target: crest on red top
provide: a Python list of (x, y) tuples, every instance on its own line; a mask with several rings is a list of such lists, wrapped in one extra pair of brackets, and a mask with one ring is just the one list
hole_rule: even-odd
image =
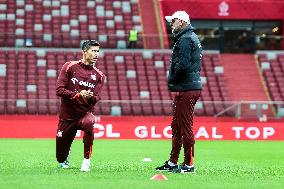
[(91, 78), (94, 80), (96, 80), (96, 74), (92, 75), (91, 74)]

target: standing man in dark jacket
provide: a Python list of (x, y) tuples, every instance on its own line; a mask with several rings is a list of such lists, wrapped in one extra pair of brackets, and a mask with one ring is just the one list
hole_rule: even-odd
[(100, 70), (95, 67), (98, 58), (100, 45), (98, 41), (92, 40), (83, 42), (82, 47), (82, 59), (77, 61), (69, 61), (64, 64), (60, 72), (57, 82), (57, 87), (56, 92), (57, 96), (61, 97), (61, 102), (58, 127), (56, 138), (56, 156), (61, 168), (69, 168), (70, 148), (76, 134), (77, 130), (84, 130), (84, 135), (83, 139), (84, 145), (84, 157), (81, 168), (81, 171), (90, 171), (90, 160), (92, 153), (92, 148), (94, 136), (93, 129), (93, 125), (95, 122), (95, 117), (93, 114), (95, 104), (100, 100), (100, 92), (104, 83), (105, 76)]
[[(170, 159), (163, 165), (155, 169), (158, 171), (170, 171), (184, 173), (190, 173), (194, 172), (193, 157), (194, 159), (194, 145), (195, 143), (193, 129), (193, 123), (194, 107), (201, 94), (202, 87), (200, 77), (200, 73), (202, 58), (202, 48), (197, 35), (193, 31), (193, 29), (190, 23), (189, 15), (184, 11), (177, 11), (171, 16), (165, 16), (166, 20), (171, 23), (172, 32), (174, 35), (174, 46), (172, 52), (168, 80), (168, 86), (170, 91), (175, 93), (173, 104), (173, 117), (171, 125), (172, 131), (172, 149), (170, 155)], [(180, 152), (182, 145), (184, 150), (184, 162), (179, 166), (177, 165)]]

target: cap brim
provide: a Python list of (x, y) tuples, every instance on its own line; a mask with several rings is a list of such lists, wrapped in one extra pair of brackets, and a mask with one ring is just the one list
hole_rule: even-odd
[(172, 22), (173, 16), (165, 16), (166, 21), (168, 22)]

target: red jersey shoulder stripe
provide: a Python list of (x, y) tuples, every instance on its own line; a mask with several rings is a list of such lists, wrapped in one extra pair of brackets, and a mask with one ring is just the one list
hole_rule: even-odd
[(94, 67), (93, 67), (98, 73), (102, 78), (104, 75), (98, 68)]
[[(70, 61), (65, 64), (68, 64), (67, 68), (66, 68), (66, 73), (72, 66), (79, 63), (79, 61)], [(69, 64), (68, 63), (69, 63)]]

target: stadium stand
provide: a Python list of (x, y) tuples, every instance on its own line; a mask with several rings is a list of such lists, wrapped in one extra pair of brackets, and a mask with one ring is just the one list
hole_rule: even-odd
[[(284, 102), (284, 85), (283, 87), (284, 79), (284, 54), (282, 53), (276, 53), (273, 58), (268, 58), (268, 55), (264, 53), (261, 53), (257, 55), (259, 66), (262, 71), (262, 75), (264, 79), (265, 85), (267, 88), (270, 97), (272, 101), (280, 102)], [(282, 115), (282, 111), (284, 110), (283, 104), (279, 105), (275, 104), (276, 113)]]
[[(171, 114), (171, 95), (168, 90), (166, 78), (167, 74), (167, 69), (170, 58), (170, 53), (168, 50), (164, 51), (122, 51), (104, 50), (100, 59), (99, 68), (107, 75), (107, 79), (105, 89), (102, 94), (102, 99), (107, 101), (103, 103), (100, 103), (97, 110), (98, 114), (108, 115), (111, 114), (134, 115), (167, 115)], [(25, 113), (30, 114), (36, 113), (43, 114), (56, 114), (59, 103), (55, 93), (56, 80), (60, 69), (64, 62), (71, 60), (76, 60), (81, 58), (81, 53), (77, 51), (60, 51), (40, 49), (36, 50), (0, 50), (1, 80), (5, 90), (0, 93), (2, 98), (8, 100), (5, 102), (1, 102), (2, 113), (15, 114), (21, 114)], [(224, 101), (230, 101), (225, 81), (223, 76), (223, 72), (217, 69), (222, 67), (219, 60), (219, 55), (215, 53), (205, 53), (203, 57), (202, 78), (204, 88), (197, 112), (198, 115), (214, 115), (225, 108)], [(206, 105), (206, 101), (215, 101), (220, 103)]]
[(262, 54), (258, 56), (259, 63), (262, 70), (263, 75), (265, 79), (266, 85), (268, 88), (271, 99), (275, 101), (283, 101), (284, 99), (284, 86), (283, 88), (284, 76), (283, 72), (284, 70), (284, 55), (279, 53), (275, 59), (268, 59), (266, 55)]
[[(126, 48), (128, 40), (128, 33), (131, 28), (135, 27), (140, 35), (142, 31), (142, 26), (138, 6), (138, 0), (126, 0), (120, 1), (106, 0), (86, 1), (88, 0), (72, 1), (31, 1), (33, 0), (21, 1), (6, 1), (3, 5), (1, 2), (0, 17), (0, 45), (12, 47), (52, 47), (79, 48), (81, 40), (92, 39), (98, 39), (105, 48)], [(142, 49), (143, 45), (142, 40), (138, 40), (137, 47)]]
[[(143, 17), (139, 6), (156, 8), (146, 0), (140, 5), (138, 0), (100, 0), (90, 1), (86, 0), (78, 1), (49, 1), (16, 0), (0, 3), (0, 44), (3, 48), (0, 52), (0, 85), (5, 90), (0, 90), (0, 114), (58, 114), (59, 99), (55, 95), (55, 84), (60, 69), (64, 62), (71, 60), (77, 60), (81, 58), (81, 53), (78, 49), (82, 40), (91, 39), (99, 39), (103, 48), (98, 67), (107, 75), (105, 89), (102, 93), (102, 101), (96, 108), (97, 114), (106, 115), (171, 115), (171, 94), (167, 88), (167, 70), (170, 59), (170, 50), (146, 50), (142, 48), (146, 47), (150, 49), (160, 45), (160, 40), (154, 41), (151, 34), (161, 34), (147, 30), (146, 37), (142, 38), (142, 30), (153, 29), (153, 23), (149, 26), (143, 25), (141, 18)], [(235, 116), (237, 110), (223, 111), (231, 106), (234, 99), (230, 96), (228, 84), (224, 75), (226, 71), (220, 60), (220, 55), (218, 51), (205, 51), (203, 55), (203, 63), (201, 72), (203, 87), (202, 95), (196, 106), (196, 115), (212, 116), (224, 111), (226, 116)], [(275, 101), (283, 101), (284, 87), (280, 84), (283, 83), (284, 55), (279, 55), (274, 60), (270, 59), (264, 54), (258, 54), (259, 66), (270, 67), (263, 70), (263, 74), (270, 98)], [(139, 33), (138, 47), (144, 50), (126, 50), (128, 38), (128, 32), (134, 25)]]

